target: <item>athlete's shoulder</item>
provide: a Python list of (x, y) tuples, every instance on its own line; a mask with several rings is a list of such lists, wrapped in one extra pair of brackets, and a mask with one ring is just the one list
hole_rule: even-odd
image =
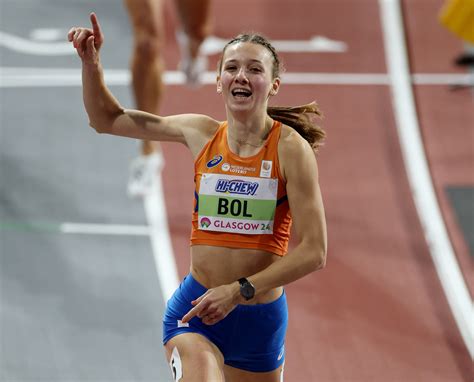
[(200, 136), (206, 139), (210, 139), (215, 133), (221, 124), (222, 123), (209, 116), (201, 114), (183, 114), (176, 117), (180, 118), (178, 123), (181, 127), (186, 136), (195, 138), (196, 136)]
[(288, 125), (282, 124), (279, 143), (279, 150), (289, 151), (289, 152), (311, 149), (310, 145), (297, 131)]
[(186, 114), (186, 119), (189, 125), (192, 125), (192, 127), (201, 130), (206, 130), (215, 132), (222, 123), (209, 116), (202, 114)]
[(314, 151), (309, 142), (304, 139), (297, 131), (290, 127), (282, 124), (282, 129), (278, 146), (278, 155), (280, 163), (280, 166), (284, 179), (288, 180), (288, 174), (298, 174), (300, 169), (306, 167), (307, 165), (314, 166), (316, 165), (315, 155)]
[(198, 118), (198, 122), (196, 126), (203, 134), (208, 140), (212, 138), (216, 133), (218, 129), (222, 126), (223, 122), (221, 121), (215, 120), (214, 118), (204, 115), (200, 115)]
[(180, 119), (174, 122), (179, 125), (184, 136), (186, 144), (195, 157), (199, 153), (208, 141), (213, 137), (220, 125), (220, 122), (206, 115), (198, 114), (185, 114), (175, 117)]

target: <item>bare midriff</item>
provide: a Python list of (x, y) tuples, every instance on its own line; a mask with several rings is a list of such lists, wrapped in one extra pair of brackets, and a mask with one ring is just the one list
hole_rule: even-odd
[[(279, 261), (282, 257), (265, 251), (253, 249), (240, 249), (202, 245), (191, 246), (191, 266), (190, 268), (193, 278), (208, 289), (235, 282), (240, 278), (250, 276), (263, 270), (276, 261)], [(255, 298), (248, 302), (250, 304), (259, 304), (272, 302), (280, 297), (282, 293), (282, 287), (278, 287), (261, 294), (257, 289)]]

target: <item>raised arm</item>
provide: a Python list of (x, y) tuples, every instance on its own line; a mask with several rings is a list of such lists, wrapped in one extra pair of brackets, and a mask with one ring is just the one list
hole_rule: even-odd
[(100, 50), (104, 41), (104, 37), (97, 16), (91, 12), (90, 19), (92, 28), (75, 27), (71, 28), (68, 34), (68, 39), (73, 45), (82, 61), (83, 101), (92, 127), (98, 132), (141, 139), (161, 141), (170, 141), (179, 142), (187, 145), (193, 153), (197, 153), (217, 128), (218, 122), (206, 116), (193, 114), (186, 114), (163, 117), (136, 110), (124, 109), (105, 84), (103, 71), (100, 59)]

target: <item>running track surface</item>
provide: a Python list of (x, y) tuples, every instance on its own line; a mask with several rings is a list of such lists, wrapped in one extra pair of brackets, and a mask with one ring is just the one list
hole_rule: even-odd
[[(287, 286), (290, 314), (285, 373), (285, 381), (344, 382), (348, 381), (433, 382), (470, 381), (472, 377), (470, 358), (454, 322), (432, 262), (412, 199), (401, 154), (389, 87), (385, 85), (288, 85), (284, 84), (274, 104), (291, 105), (317, 100), (326, 115), (323, 124), (328, 134), (327, 143), (319, 154), (320, 179), (328, 222), (329, 248), (327, 268)], [(229, 38), (245, 29), (261, 31), (272, 39), (305, 40), (317, 34), (348, 43), (348, 51), (344, 53), (282, 53), (288, 72), (359, 73), (386, 74), (379, 6), (377, 0), (237, 1), (215, 1), (213, 8), (215, 35)], [(451, 92), (446, 85), (419, 85), (414, 87), (420, 124), (438, 198), (460, 264), (467, 281), (472, 273), (472, 259), (446, 192), (446, 187), (473, 186), (472, 163), (472, 128), (474, 122), (472, 94), (468, 91)], [(442, 4), (441, 0), (406, 0), (403, 4), (412, 73), (460, 73), (450, 62), (462, 49), (462, 44), (437, 24), (436, 15)], [(172, 242), (180, 278), (187, 273), (189, 266), (189, 239), (193, 189), (192, 159), (186, 148), (167, 143), (164, 147), (166, 160), (163, 179)], [(212, 85), (193, 90), (178, 86), (168, 86), (162, 108), (162, 114), (197, 112), (224, 119), (223, 106)], [(179, 59), (173, 35), (174, 19), (168, 4), (166, 61), (169, 69), (175, 68)], [(211, 68), (217, 58), (211, 57)], [(102, 138), (90, 135), (94, 141)]]

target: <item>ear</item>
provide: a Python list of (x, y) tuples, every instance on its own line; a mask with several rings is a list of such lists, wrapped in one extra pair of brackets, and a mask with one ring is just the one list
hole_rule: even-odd
[(217, 93), (220, 94), (222, 93), (222, 84), (220, 78), (220, 76), (218, 76), (217, 79)]
[(280, 85), (281, 80), (280, 79), (278, 76), (273, 82), (272, 87), (269, 94), (271, 96), (275, 96), (278, 92)]

